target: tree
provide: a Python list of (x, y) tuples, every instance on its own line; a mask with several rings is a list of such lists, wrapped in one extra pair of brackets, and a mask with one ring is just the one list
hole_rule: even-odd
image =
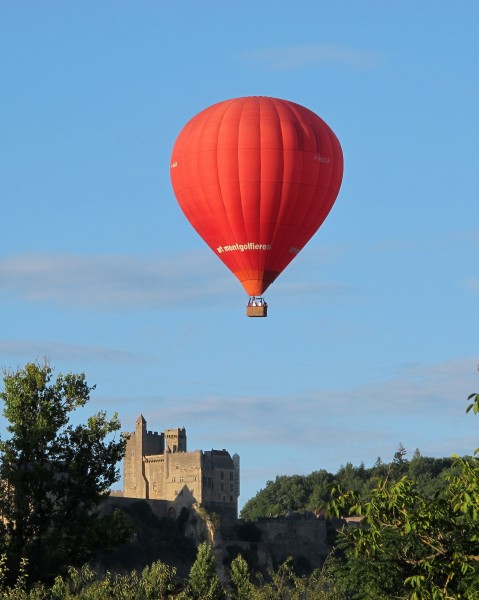
[[(353, 598), (392, 596), (403, 590), (404, 597), (413, 600), (435, 600), (451, 598), (478, 599), (479, 593), (479, 457), (456, 458), (452, 469), (444, 475), (446, 483), (432, 497), (421, 492), (416, 482), (408, 475), (397, 481), (381, 479), (366, 500), (361, 500), (355, 492), (340, 493), (330, 505), (331, 513), (338, 515), (345, 506), (351, 507), (350, 512), (364, 517), (362, 526), (358, 528), (346, 528), (342, 530), (342, 546), (347, 560), (335, 572)], [(479, 413), (479, 395), (473, 393), (468, 399), (473, 401), (467, 409)]]
[(422, 456), (420, 452), (419, 448), (416, 448), (413, 455), (412, 461), (416, 461), (422, 458)]
[(291, 557), (275, 570), (270, 569), (266, 580), (262, 575), (258, 576), (258, 585), (253, 587), (253, 593), (247, 598), (257, 600), (346, 600), (346, 598), (336, 584), (329, 571), (327, 566), (313, 572), (310, 577), (300, 576), (294, 570)]
[(141, 582), (141, 589), (145, 598), (149, 600), (165, 600), (172, 597), (175, 590), (175, 581), (176, 569), (168, 566), (160, 561), (157, 561), (150, 566), (145, 567), (142, 573)]
[(342, 489), (353, 490), (358, 492), (362, 489), (364, 481), (364, 472), (356, 467), (353, 466), (351, 462), (347, 462), (345, 466), (341, 465), (341, 466), (336, 475), (337, 480)]
[(405, 448), (402, 443), (400, 443), (397, 450), (394, 455), (393, 462), (396, 464), (400, 464), (400, 465), (404, 463), (406, 459), (404, 458), (407, 452)]
[(231, 583), (233, 590), (233, 600), (250, 600), (253, 596), (253, 591), (254, 587), (250, 579), (248, 564), (241, 554), (240, 554), (231, 562)]
[(188, 579), (187, 588), (187, 598), (192, 598), (196, 600), (223, 600), (225, 597), (225, 593), (221, 585), (216, 572), (215, 559), (210, 545), (205, 542), (199, 545), (196, 561), (191, 568)]
[(47, 363), (30, 363), (14, 372), (4, 371), (4, 390), (0, 395), (4, 404), (3, 413), (8, 422), (9, 439), (0, 442), (0, 510), (1, 520), (0, 551), (7, 554), (9, 571), (14, 579), (18, 575), (20, 562), (26, 560), (30, 581), (50, 581), (69, 566), (80, 565), (90, 559), (94, 551), (122, 541), (128, 533), (119, 515), (100, 517), (95, 510), (108, 494), (111, 485), (120, 478), (117, 464), (124, 455), (125, 439), (116, 440), (111, 436), (121, 428), (116, 413), (110, 421), (104, 412), (100, 412), (88, 419), (87, 424), (74, 426), (69, 423), (70, 413), (86, 405), (94, 388), (87, 385), (84, 374), (61, 374), (52, 382), (53, 369)]

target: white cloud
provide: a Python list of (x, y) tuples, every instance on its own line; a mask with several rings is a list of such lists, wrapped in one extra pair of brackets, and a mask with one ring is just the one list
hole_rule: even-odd
[(165, 427), (194, 424), (194, 434), (196, 438), (225, 447), (248, 444), (257, 447), (273, 447), (333, 450), (345, 445), (354, 450), (349, 459), (363, 456), (359, 449), (377, 456), (387, 447), (395, 448), (401, 440), (413, 452), (416, 446), (422, 449), (444, 447), (446, 456), (452, 451), (460, 453), (474, 450), (470, 443), (470, 434), (479, 426), (470, 415), (466, 416), (467, 397), (478, 382), (475, 359), (469, 358), (430, 365), (412, 365), (403, 367), (393, 379), (338, 390), (318, 389), (309, 393), (299, 393), (295, 396), (241, 397), (166, 398), (145, 400), (141, 402), (150, 427)]
[(65, 362), (69, 361), (86, 360), (94, 362), (128, 364), (132, 364), (145, 361), (145, 357), (137, 354), (112, 348), (90, 345), (73, 344), (44, 340), (6, 341), (0, 341), (0, 356), (17, 357), (24, 362), (37, 360), (42, 363), (45, 359), (53, 364), (58, 360)]
[(357, 70), (368, 70), (376, 68), (384, 59), (380, 54), (347, 48), (336, 44), (305, 44), (285, 47), (268, 48), (258, 49), (242, 53), (240, 56), (248, 60), (263, 64), (269, 68), (277, 70), (291, 70), (303, 68), (309, 66), (343, 66)]
[[(5, 299), (9, 297), (36, 304), (51, 303), (59, 306), (111, 312), (136, 309), (155, 309), (164, 305), (210, 302), (218, 301), (226, 295), (241, 292), (240, 284), (221, 262), (205, 249), (181, 255), (149, 257), (125, 256), (84, 256), (53, 254), (30, 254), (18, 255), (0, 260), (0, 291)], [(283, 296), (294, 295), (300, 292), (304, 296), (309, 294), (316, 295), (319, 290), (324, 298), (348, 295), (352, 290), (344, 286), (336, 284), (293, 283), (279, 285)]]
[(210, 264), (203, 251), (171, 257), (93, 256), (56, 255), (52, 254), (30, 254), (14, 256), (0, 261), (0, 290), (5, 294), (11, 294), (32, 303), (52, 302), (64, 306), (101, 309), (112, 311), (136, 308), (153, 308), (173, 302), (180, 303), (199, 300), (227, 292), (230, 282), (226, 274), (220, 270), (221, 265)]
[[(332, 390), (318, 388), (292, 396), (215, 396), (135, 398), (135, 405), (140, 407), (147, 421), (149, 430), (162, 431), (169, 427), (186, 426), (189, 449), (225, 448), (240, 455), (242, 468), (241, 504), (277, 475), (306, 474), (319, 469), (325, 469), (333, 473), (349, 461), (358, 466), (362, 461), (370, 468), (379, 456), (386, 462), (391, 460), (400, 443), (404, 444), (409, 459), (417, 447), (424, 456), (448, 457), (455, 453), (461, 455), (470, 454), (477, 446), (478, 420), (470, 414), (466, 416), (467, 397), (479, 382), (475, 358), (465, 358), (429, 365), (404, 365), (391, 379)], [(134, 411), (131, 400), (123, 397), (122, 406), (129, 407), (120, 414), (125, 430), (132, 430), (140, 409)]]
[(469, 276), (469, 277), (464, 278), (460, 281), (461, 285), (467, 289), (468, 290), (473, 292), (477, 292), (479, 289), (479, 278), (473, 276)]

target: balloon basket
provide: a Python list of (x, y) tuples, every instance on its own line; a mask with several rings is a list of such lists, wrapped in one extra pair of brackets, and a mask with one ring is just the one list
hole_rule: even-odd
[(246, 308), (246, 317), (267, 317), (267, 313), (268, 305), (262, 298), (251, 297)]
[(246, 309), (246, 316), (249, 317), (267, 317), (267, 306), (247, 306)]

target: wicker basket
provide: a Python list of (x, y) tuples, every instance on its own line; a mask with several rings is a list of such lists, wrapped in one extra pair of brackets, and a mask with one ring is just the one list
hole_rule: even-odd
[(267, 305), (261, 305), (259, 306), (247, 306), (246, 309), (246, 316), (249, 317), (267, 317)]

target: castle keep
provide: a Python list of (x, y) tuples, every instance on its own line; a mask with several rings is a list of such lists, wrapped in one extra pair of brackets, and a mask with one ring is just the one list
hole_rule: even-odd
[(169, 429), (162, 433), (147, 431), (147, 423), (141, 414), (136, 421), (135, 431), (127, 434), (127, 443), (124, 461), (124, 486), (123, 497), (166, 501), (169, 516), (176, 516), (183, 507), (190, 508), (195, 502), (205, 507), (208, 511), (216, 513), (230, 521), (237, 519), (238, 499), (240, 492), (240, 467), (238, 454), (231, 456), (226, 450), (196, 451), (187, 451), (187, 437), (185, 428)]

